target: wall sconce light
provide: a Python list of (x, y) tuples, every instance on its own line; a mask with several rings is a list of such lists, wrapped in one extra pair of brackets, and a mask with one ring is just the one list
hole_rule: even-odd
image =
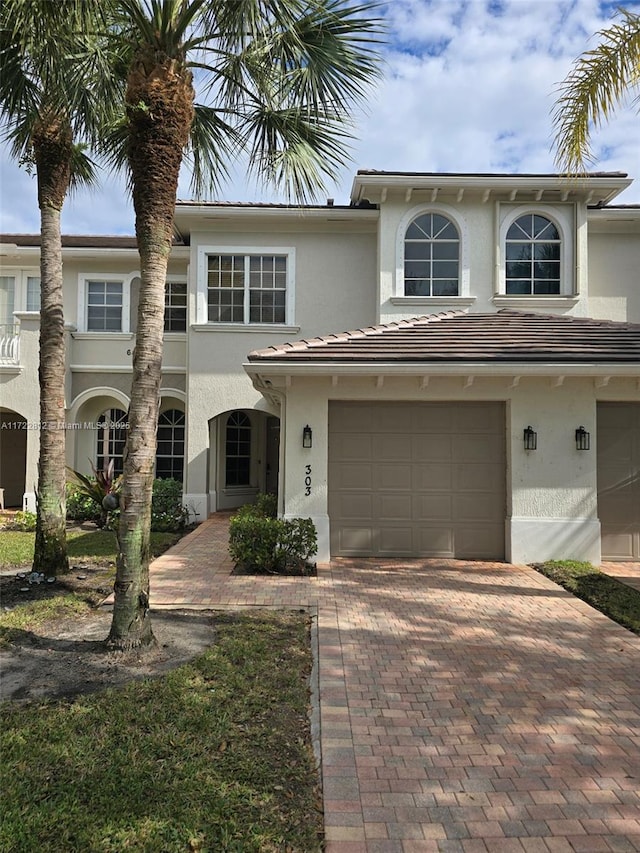
[(580, 451), (581, 450), (590, 450), (590, 434), (582, 425), (575, 430), (576, 449)]
[(302, 444), (303, 448), (308, 449), (312, 447), (312, 431), (311, 427), (307, 424), (303, 429), (302, 438)]
[(523, 430), (524, 450), (537, 450), (537, 433), (533, 430), (530, 425)]

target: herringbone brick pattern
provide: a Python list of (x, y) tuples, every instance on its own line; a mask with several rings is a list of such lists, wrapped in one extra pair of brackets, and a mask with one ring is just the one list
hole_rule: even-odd
[[(327, 853), (410, 853), (424, 851), (551, 853), (640, 850), (640, 640), (531, 569), (503, 564), (436, 560), (392, 561), (339, 559), (319, 568), (317, 579), (231, 577), (231, 563), (226, 550), (228, 515), (217, 514), (151, 566), (151, 606), (237, 607), (241, 606), (308, 607), (317, 613), (320, 730)], [(624, 572), (640, 575), (638, 564), (629, 564)]]

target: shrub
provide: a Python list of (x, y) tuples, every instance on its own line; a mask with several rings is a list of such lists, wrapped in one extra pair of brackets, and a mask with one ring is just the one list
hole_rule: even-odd
[(311, 519), (298, 518), (287, 520), (266, 516), (262, 505), (248, 505), (241, 508), (231, 519), (229, 549), (231, 557), (244, 568), (272, 573), (304, 574), (309, 568), (309, 560), (317, 552), (317, 537), (315, 527)]
[(27, 510), (16, 512), (12, 520), (6, 525), (6, 529), (28, 532), (33, 532), (36, 528), (36, 523), (37, 517), (35, 513)]
[[(67, 483), (67, 518), (76, 521), (94, 521), (97, 526), (116, 531), (119, 523), (120, 509), (114, 509), (107, 512), (101, 504), (106, 494), (113, 494), (113, 490), (105, 492), (101, 484), (92, 478), (76, 475), (78, 483)], [(155, 532), (179, 532), (186, 526), (188, 519), (188, 511), (182, 506), (182, 485), (173, 479), (155, 479), (153, 483), (151, 530)], [(120, 485), (120, 478), (116, 482), (119, 491)]]
[(154, 479), (153, 486), (151, 530), (158, 532), (176, 532), (184, 529), (188, 521), (188, 512), (182, 503), (182, 484), (173, 479)]
[(73, 483), (67, 483), (66, 498), (66, 509), (67, 519), (79, 522), (90, 521), (97, 523), (100, 522), (102, 511), (96, 501), (77, 485)]

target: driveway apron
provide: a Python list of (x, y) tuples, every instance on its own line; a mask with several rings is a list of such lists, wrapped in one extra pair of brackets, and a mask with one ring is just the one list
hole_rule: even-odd
[(435, 560), (394, 561), (337, 559), (311, 579), (233, 577), (225, 545), (226, 516), (218, 513), (151, 566), (151, 606), (239, 607), (243, 606), (306, 607), (317, 613), (317, 712), (324, 796), (327, 853), (406, 853), (424, 851), (567, 853), (574, 851), (640, 851), (640, 640), (530, 568), (505, 564)]

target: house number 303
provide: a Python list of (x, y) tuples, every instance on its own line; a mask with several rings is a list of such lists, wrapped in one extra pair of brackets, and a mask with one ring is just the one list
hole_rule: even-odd
[(305, 477), (304, 481), (305, 489), (305, 496), (311, 496), (311, 487), (312, 481), (311, 474), (312, 472), (311, 465), (305, 465)]

